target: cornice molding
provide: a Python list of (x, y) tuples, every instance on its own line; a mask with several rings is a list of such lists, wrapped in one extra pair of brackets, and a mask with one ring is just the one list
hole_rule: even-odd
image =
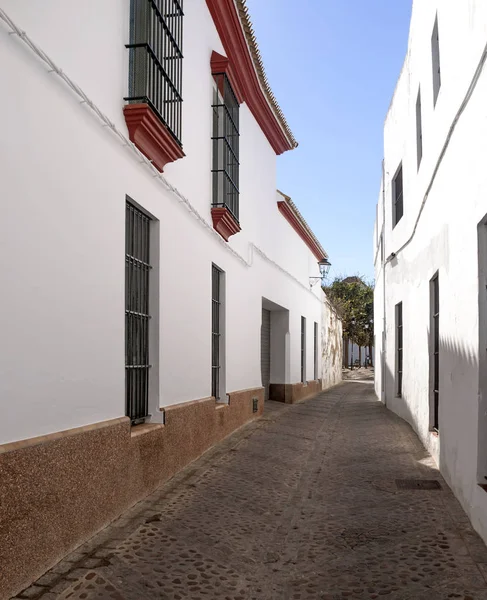
[(313, 238), (305, 228), (289, 203), (284, 200), (282, 201), (277, 201), (278, 209), (292, 227), (305, 243), (319, 262), (328, 257), (326, 257), (318, 243)]
[(241, 104), (244, 100), (244, 96), (239, 86), (239, 82), (235, 74), (235, 72), (228, 58), (213, 50), (210, 63), (212, 75), (218, 75), (224, 73), (228, 79), (239, 104)]
[(286, 151), (294, 148), (295, 144), (288, 137), (262, 89), (254, 65), (234, 0), (206, 0), (211, 15), (228, 58), (232, 67), (236, 86), (275, 152), (279, 155)]

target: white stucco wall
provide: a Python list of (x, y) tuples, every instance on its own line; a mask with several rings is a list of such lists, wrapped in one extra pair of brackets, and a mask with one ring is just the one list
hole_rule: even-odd
[[(29, 49), (0, 22), (0, 63), (3, 87), (16, 92), (0, 96), (0, 106), (8, 117), (3, 121), (0, 152), (2, 203), (0, 268), (3, 280), (0, 315), (2, 332), (0, 396), (4, 409), (0, 427), (0, 444), (121, 416), (125, 413), (124, 370), (125, 204), (126, 194), (153, 217), (152, 334), (151, 412), (159, 417), (157, 407), (207, 397), (211, 392), (211, 263), (225, 271), (226, 348), (225, 375), (227, 392), (261, 386), (260, 337), (262, 298), (289, 310), (289, 383), (300, 381), (300, 318), (307, 318), (307, 357), (313, 357), (313, 322), (322, 323), (322, 294), (318, 285), (309, 290), (308, 275), (320, 275), (315, 258), (276, 208), (276, 155), (245, 104), (241, 106), (240, 196), (241, 232), (227, 243), (186, 209), (95, 116)], [(129, 0), (86, 1), (73, 12), (62, 0), (46, 0), (40, 9), (27, 0), (0, 0), (0, 7), (72, 78), (125, 135), (127, 130), (121, 113), (126, 92)], [(165, 177), (185, 195), (207, 224), (211, 222), (211, 51), (224, 52), (204, 0), (185, 5), (183, 142), (186, 158), (166, 166)], [(313, 379), (313, 359), (307, 360), (306, 379)]]
[[(487, 191), (487, 114), (485, 110), (487, 75), (484, 67), (461, 115), (459, 111), (487, 43), (487, 4), (481, 0), (462, 2), (414, 1), (408, 53), (384, 126), (384, 197), (380, 192), (374, 246), (376, 273), (375, 308), (376, 346), (376, 392), (386, 405), (410, 422), (439, 465), (442, 472), (469, 514), (475, 527), (487, 541), (487, 495), (477, 484), (484, 481), (487, 470), (479, 448), (485, 450), (486, 425), (480, 421), (485, 391), (479, 381), (479, 360), (483, 361), (486, 345), (481, 343), (482, 330), (479, 326), (479, 299), (481, 315), (485, 309), (485, 280), (479, 281), (479, 259), (478, 226), (487, 213), (486, 195)], [(430, 279), (439, 271), (440, 312), (440, 386), (439, 437), (431, 433), (432, 413), (430, 354)], [(403, 302), (404, 348), (402, 398), (396, 397), (395, 304)], [(434, 108), (432, 86), (431, 38), (436, 14), (438, 15), (442, 85)], [(404, 188), (404, 217), (392, 229), (392, 179), (401, 160), (403, 164)], [(419, 85), (422, 98), (423, 158), (418, 171), (416, 151), (416, 100)], [(384, 259), (394, 252), (398, 256), (383, 264), (378, 240), (381, 232), (385, 241)], [(441, 160), (442, 149), (449, 138), (449, 144)]]

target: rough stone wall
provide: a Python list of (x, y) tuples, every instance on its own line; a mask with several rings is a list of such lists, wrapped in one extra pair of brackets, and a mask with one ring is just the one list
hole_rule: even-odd
[(325, 296), (322, 309), (322, 321), (321, 342), (322, 352), (322, 374), (323, 390), (339, 383), (342, 379), (343, 335), (342, 322), (340, 318)]

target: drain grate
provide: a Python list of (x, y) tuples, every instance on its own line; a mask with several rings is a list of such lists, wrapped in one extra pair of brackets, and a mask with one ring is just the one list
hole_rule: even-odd
[(409, 479), (397, 479), (396, 484), (397, 488), (401, 490), (442, 490), (441, 485), (439, 481), (435, 480)]

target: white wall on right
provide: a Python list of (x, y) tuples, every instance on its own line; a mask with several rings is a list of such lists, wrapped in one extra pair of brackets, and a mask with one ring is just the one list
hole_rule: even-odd
[[(487, 43), (487, 4), (482, 0), (463, 2), (416, 2), (413, 6), (408, 52), (385, 123), (384, 138), (384, 187), (379, 196), (374, 247), (376, 278), (375, 300), (376, 360), (376, 390), (379, 398), (414, 427), (423, 443), (433, 455), (446, 479), (465, 508), (477, 529), (487, 541), (487, 495), (479, 486), (479, 403), (486, 392), (479, 383), (479, 305), (487, 281), (479, 281), (479, 257), (478, 226), (487, 213), (487, 112), (485, 108), (487, 93), (487, 72), (479, 64)], [(439, 436), (432, 432), (432, 345), (430, 280), (439, 273), (440, 329)], [(404, 198), (404, 217), (393, 227), (393, 178), (401, 161), (403, 166)], [(441, 87), (435, 104), (433, 94), (432, 50), (431, 39), (436, 17), (438, 21), (441, 77)], [(401, 301), (403, 308), (403, 377), (401, 395), (398, 394), (398, 360), (395, 309)], [(418, 170), (416, 128), (416, 100), (421, 88), (423, 156)], [(384, 244), (383, 254), (380, 248), (381, 233)], [(483, 431), (480, 425), (480, 440), (487, 432)]]

